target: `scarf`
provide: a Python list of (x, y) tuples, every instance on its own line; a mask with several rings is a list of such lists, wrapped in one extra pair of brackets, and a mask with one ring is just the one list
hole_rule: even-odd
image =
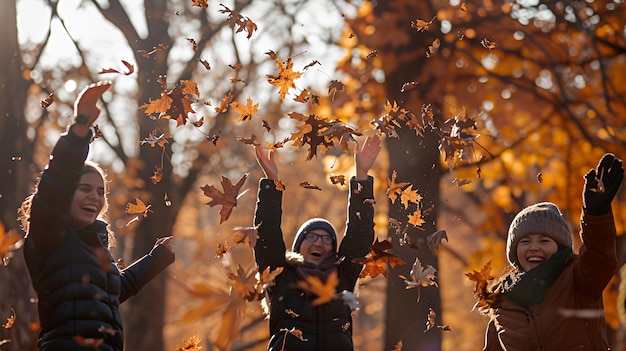
[(501, 288), (504, 295), (516, 303), (525, 307), (536, 304), (540, 304), (543, 300), (548, 289), (561, 273), (566, 264), (566, 260), (572, 253), (572, 249), (568, 247), (559, 250), (548, 259), (533, 269), (527, 272), (517, 271), (510, 274), (504, 278)]
[(330, 274), (336, 270), (337, 257), (335, 252), (329, 252), (323, 259), (319, 265), (304, 261), (302, 264), (295, 265), (295, 270), (299, 280), (305, 280), (309, 276), (314, 276), (318, 277), (325, 282)]

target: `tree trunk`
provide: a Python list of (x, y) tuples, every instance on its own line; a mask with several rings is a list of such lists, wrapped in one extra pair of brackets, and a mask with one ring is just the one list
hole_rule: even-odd
[[(22, 201), (28, 194), (32, 179), (29, 167), (31, 163), (32, 148), (26, 136), (26, 127), (23, 116), (28, 84), (22, 77), (21, 56), (17, 37), (16, 14), (16, 1), (9, 1), (0, 13), (0, 36), (3, 48), (0, 52), (0, 120), (0, 149), (2, 153), (0, 160), (0, 219), (7, 230), (12, 229), (19, 230), (16, 211)], [(0, 332), (0, 340), (10, 339), (10, 342), (2, 346), (3, 350), (12, 351), (36, 350), (36, 331), (32, 330), (31, 324), (36, 322), (36, 305), (32, 303), (30, 297), (34, 296), (21, 250), (17, 250), (6, 267), (0, 267), (0, 325), (5, 324), (10, 316), (16, 317), (14, 326), (8, 329), (2, 328)]]

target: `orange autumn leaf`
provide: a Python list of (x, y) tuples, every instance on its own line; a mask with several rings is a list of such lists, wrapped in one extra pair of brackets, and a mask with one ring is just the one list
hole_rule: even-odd
[(219, 5), (224, 8), (219, 10), (220, 13), (228, 13), (227, 21), (233, 29), (236, 25), (237, 27), (235, 33), (238, 33), (244, 31), (248, 32), (247, 39), (250, 39), (253, 33), (253, 32), (257, 30), (257, 24), (250, 19), (242, 15), (238, 12), (230, 9), (222, 4)]
[(293, 63), (291, 57), (288, 57), (287, 61), (283, 62), (278, 57), (272, 50), (268, 54), (273, 58), (279, 70), (279, 72), (275, 74), (266, 74), (267, 81), (272, 85), (280, 88), (279, 93), (281, 100), (284, 99), (288, 91), (292, 88), (296, 88), (294, 80), (301, 77), (302, 73), (297, 71), (293, 71)]
[(218, 205), (222, 206), (219, 212), (220, 214), (220, 224), (228, 219), (233, 209), (237, 204), (237, 200), (239, 196), (239, 191), (243, 184), (247, 178), (248, 174), (244, 174), (234, 186), (228, 178), (222, 176), (221, 184), (223, 189), (223, 193), (211, 185), (206, 185), (201, 188), (206, 196), (210, 197), (211, 201), (206, 204), (212, 207)]
[(203, 8), (204, 9), (208, 8), (208, 0), (192, 0), (192, 6), (197, 7)]
[(12, 308), (11, 307), (12, 314), (11, 316), (7, 318), (7, 322), (1, 326), (6, 329), (9, 329), (14, 325), (16, 317), (16, 313), (14, 309)]
[(411, 27), (416, 29), (419, 32), (424, 31), (428, 31), (430, 26), (433, 22), (435, 20), (436, 16), (435, 16), (428, 22), (418, 19), (414, 21), (411, 21)]
[(249, 227), (238, 227), (232, 228), (237, 232), (231, 237), (231, 241), (235, 243), (242, 243), (247, 242), (250, 248), (254, 248), (259, 237), (258, 233), (258, 229), (260, 225), (259, 223), (257, 226)]
[(219, 113), (226, 112), (228, 108), (228, 107), (232, 101), (233, 97), (233, 93), (229, 90), (227, 94), (224, 96), (220, 102), (220, 106), (219, 107), (215, 107), (215, 112)]
[(191, 106), (192, 101), (189, 95), (200, 95), (199, 91), (195, 82), (188, 80), (180, 80), (168, 93), (164, 79), (159, 80), (163, 88), (160, 99), (151, 101), (139, 107), (147, 114), (158, 113), (160, 118), (173, 119), (177, 121), (177, 127), (186, 124), (188, 113), (196, 113)]
[(150, 210), (151, 205), (146, 205), (144, 202), (137, 198), (135, 198), (136, 204), (130, 203), (132, 202), (127, 203), (125, 211), (125, 213), (132, 214), (140, 214), (144, 215), (142, 216), (146, 218), (149, 212), (153, 212), (154, 211)]
[(8, 265), (10, 258), (13, 253), (12, 251), (19, 249), (23, 243), (23, 239), (21, 235), (14, 229), (7, 231), (5, 231), (4, 223), (0, 220), (0, 259), (2, 259), (4, 266)]
[(304, 291), (315, 295), (318, 297), (312, 301), (312, 305), (315, 306), (321, 305), (330, 302), (334, 298), (339, 281), (337, 272), (333, 271), (324, 282), (321, 277), (310, 275), (304, 280), (298, 281), (297, 286)]
[(388, 177), (387, 180), (387, 185), (386, 194), (389, 199), (390, 199), (392, 203), (396, 203), (395, 202), (399, 195), (403, 194), (402, 193), (402, 189), (411, 183), (405, 182), (400, 182), (396, 183), (397, 172), (395, 170), (392, 172), (392, 176), (391, 181)]
[(372, 245), (368, 254), (363, 258), (357, 258), (353, 259), (353, 262), (365, 265), (359, 276), (361, 279), (369, 276), (373, 278), (381, 274), (386, 277), (388, 273), (387, 269), (387, 265), (394, 266), (406, 264), (403, 260), (397, 256), (385, 251), (392, 248), (392, 238), (390, 237), (381, 241), (377, 239)]
[(422, 216), (421, 210), (417, 210), (411, 214), (407, 214), (408, 219), (408, 223), (409, 223), (417, 227), (418, 227), (424, 224), (425, 222)]
[[(123, 73), (125, 74), (123, 75), (129, 75), (133, 73), (134, 73), (134, 66), (128, 62), (123, 60), (121, 60), (122, 64), (126, 67), (127, 71)], [(98, 71), (99, 74), (112, 73), (121, 73), (119, 70), (111, 68), (107, 68), (109, 69), (102, 69), (99, 73)]]
[(489, 308), (496, 300), (499, 294), (499, 290), (493, 291), (488, 287), (495, 278), (491, 273), (492, 266), (490, 260), (478, 271), (474, 270), (470, 273), (465, 273), (466, 276), (472, 281), (476, 283), (474, 290), (474, 294), (478, 299), (473, 309), (483, 310)]
[(401, 195), (400, 196), (401, 202), (404, 207), (404, 208), (408, 208), (410, 202), (415, 203), (419, 203), (422, 199), (422, 197), (417, 191), (412, 189), (412, 184), (408, 186), (408, 187), (401, 191)]
[(249, 120), (251, 120), (252, 116), (258, 111), (259, 103), (255, 104), (251, 98), (247, 98), (246, 106), (236, 101), (230, 104), (234, 111), (240, 114), (240, 115), (237, 119), (238, 122)]
[(199, 351), (203, 348), (200, 345), (201, 340), (197, 334), (195, 335), (194, 335), (188, 340), (183, 339), (183, 345), (182, 347), (178, 345), (177, 345), (175, 350), (178, 351)]

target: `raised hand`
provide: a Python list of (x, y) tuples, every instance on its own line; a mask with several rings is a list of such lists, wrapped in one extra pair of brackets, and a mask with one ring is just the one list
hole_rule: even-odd
[(255, 153), (257, 161), (260, 166), (264, 172), (266, 178), (273, 180), (278, 180), (278, 168), (274, 158), (274, 152), (270, 150), (267, 155), (261, 145), (255, 145)]
[(601, 158), (596, 169), (591, 169), (585, 176), (585, 183), (583, 195), (583, 203), (585, 212), (592, 215), (600, 215), (608, 213), (611, 208), (611, 203), (615, 196), (623, 181), (624, 173), (623, 162), (610, 153), (607, 153)]
[(355, 156), (356, 178), (358, 180), (363, 180), (367, 179), (368, 172), (371, 167), (375, 161), (381, 149), (381, 143), (380, 138), (377, 134), (370, 137), (367, 137), (361, 148), (356, 151)]
[(96, 120), (100, 113), (100, 108), (96, 105), (104, 92), (109, 89), (112, 84), (112, 81), (99, 81), (99, 82), (88, 85), (81, 91), (75, 102), (74, 109), (74, 122), (71, 129), (75, 134), (82, 137), (86, 136), (91, 126)]

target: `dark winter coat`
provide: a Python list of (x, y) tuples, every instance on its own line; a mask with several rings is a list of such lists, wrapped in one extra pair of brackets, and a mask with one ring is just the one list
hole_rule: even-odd
[[(312, 301), (317, 297), (306, 294), (295, 286), (298, 280), (295, 266), (285, 258), (286, 249), (280, 225), (282, 214), (282, 192), (276, 189), (274, 181), (263, 178), (260, 182), (255, 219), (255, 225), (261, 224), (258, 231), (260, 237), (255, 246), (255, 257), (261, 271), (267, 268), (284, 267), (284, 271), (276, 278), (276, 285), (269, 290), (270, 306), (270, 335), (269, 350), (312, 351), (330, 350), (337, 351), (353, 351), (351, 309), (341, 300), (335, 299), (325, 304), (313, 306)], [(357, 182), (354, 177), (350, 181), (350, 192), (346, 232), (338, 249), (338, 258), (344, 258), (337, 267), (339, 280), (338, 292), (345, 290), (352, 292), (363, 265), (352, 263), (352, 259), (364, 257), (368, 253), (374, 238), (373, 205), (364, 200), (373, 198), (373, 177)], [(286, 332), (293, 328), (302, 331), (304, 341)]]
[(80, 173), (88, 152), (90, 136), (83, 139), (71, 133), (62, 136), (53, 150), (50, 163), (42, 174), (38, 189), (32, 201), (29, 231), (25, 240), (24, 255), (34, 289), (38, 298), (38, 311), (41, 328), (38, 346), (41, 351), (65, 351), (72, 350), (93, 351), (94, 347), (87, 347), (91, 339), (99, 344), (96, 349), (103, 351), (121, 351), (123, 347), (122, 320), (118, 310), (119, 304), (135, 294), (154, 277), (174, 261), (174, 255), (166, 247), (159, 245), (152, 252), (120, 272), (108, 249), (108, 235), (105, 222), (97, 221), (82, 230), (70, 226), (70, 207), (76, 187), (81, 177)]
[[(603, 311), (602, 292), (615, 272), (617, 265), (615, 241), (616, 232), (612, 212), (598, 216), (584, 215), (581, 222), (582, 226), (581, 234), (584, 244), (580, 255), (573, 254), (566, 259), (566, 264), (561, 273), (547, 290), (542, 303), (523, 306), (502, 295), (489, 312), (491, 318), (487, 328), (484, 350), (531, 351), (537, 350), (548, 351), (577, 350), (609, 350), (607, 339)], [(541, 269), (542, 265), (538, 265), (535, 269)]]

